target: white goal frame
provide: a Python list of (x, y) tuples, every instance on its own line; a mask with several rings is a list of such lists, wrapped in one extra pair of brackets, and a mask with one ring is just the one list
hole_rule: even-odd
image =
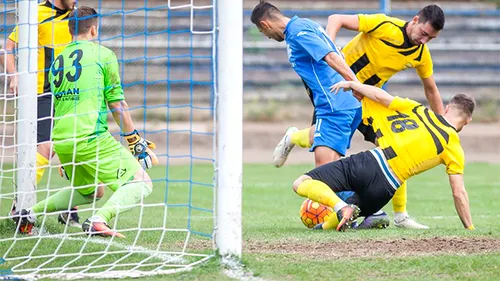
[[(214, 0), (214, 9), (213, 52), (217, 62), (214, 68), (214, 84), (216, 117), (214, 121), (217, 129), (214, 144), (216, 149), (215, 172), (215, 219), (213, 239), (219, 254), (224, 257), (234, 257), (238, 260), (242, 254), (242, 163), (243, 159), (242, 140), (243, 48), (243, 0)], [(38, 4), (38, 0), (18, 0), (18, 35), (19, 40), (17, 49), (19, 84), (16, 137), (16, 180), (17, 210), (28, 208), (36, 203), (36, 160), (37, 138), (37, 92)], [(105, 278), (110, 277), (116, 278), (116, 273), (102, 274), (87, 273), (83, 274), (52, 274), (42, 275), (25, 272), (13, 273), (12, 277), (27, 278), (53, 278), (75, 279), (89, 277)], [(121, 277), (136, 277), (177, 272), (181, 270), (165, 270), (157, 272), (129, 272)], [(209, 256), (192, 265), (206, 261), (214, 255)], [(19, 235), (13, 239), (25, 239)], [(194, 7), (194, 0), (189, 1)], [(67, 237), (62, 239), (73, 239)]]

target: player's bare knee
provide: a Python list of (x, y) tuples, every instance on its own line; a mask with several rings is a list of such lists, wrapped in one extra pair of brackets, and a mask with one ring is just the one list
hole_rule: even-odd
[(300, 177), (295, 180), (293, 184), (293, 188), (294, 192), (298, 193), (297, 192), (298, 188), (302, 182), (304, 182), (306, 180), (311, 180), (312, 178), (310, 176), (306, 175), (301, 175)]
[(141, 168), (135, 173), (133, 181), (141, 181), (145, 183), (151, 191), (153, 189), (153, 185), (150, 177), (147, 172), (143, 169)]

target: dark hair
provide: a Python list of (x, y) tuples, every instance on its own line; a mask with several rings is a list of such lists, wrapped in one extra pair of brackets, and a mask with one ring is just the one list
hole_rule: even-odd
[(74, 36), (75, 35), (85, 34), (89, 31), (92, 26), (97, 26), (97, 13), (95, 9), (86, 6), (82, 6), (77, 9), (73, 10), (69, 15), (69, 22), (68, 24), (70, 33)]
[(455, 94), (457, 95), (453, 96), (449, 103), (452, 107), (453, 106), (462, 111), (463, 115), (468, 118), (472, 116), (475, 106), (475, 100), (471, 97), (467, 95), (463, 94)]
[(437, 31), (439, 31), (443, 29), (444, 28), (445, 20), (444, 12), (443, 11), (439, 6), (435, 5), (429, 5), (427, 6), (426, 6), (418, 12), (419, 20), (420, 23), (424, 23), (429, 22), (432, 27)]
[(260, 26), (260, 22), (262, 19), (275, 17), (275, 15), (280, 14), (281, 14), (280, 10), (277, 7), (270, 3), (265, 1), (259, 1), (261, 2), (257, 5), (256, 5), (252, 12), (251, 19), (252, 23), (253, 23), (258, 26)]

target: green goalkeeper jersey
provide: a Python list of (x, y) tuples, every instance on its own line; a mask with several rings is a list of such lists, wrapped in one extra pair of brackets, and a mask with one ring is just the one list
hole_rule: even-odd
[(117, 58), (113, 51), (105, 47), (89, 41), (75, 41), (68, 45), (54, 61), (49, 74), (49, 80), (54, 102), (54, 125), (52, 135), (52, 139), (56, 142), (70, 139), (87, 141), (108, 131), (107, 118), (108, 113), (107, 103), (123, 100), (124, 96), (120, 81)]

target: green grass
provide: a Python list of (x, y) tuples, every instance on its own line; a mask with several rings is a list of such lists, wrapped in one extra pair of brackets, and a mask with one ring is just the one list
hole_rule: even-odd
[[(265, 280), (496, 280), (500, 274), (500, 250), (498, 246), (490, 251), (459, 253), (448, 252), (400, 255), (381, 255), (371, 254), (342, 257), (342, 252), (335, 256), (330, 255), (340, 243), (355, 244), (366, 241), (377, 247), (376, 241), (401, 241), (401, 238), (431, 240), (437, 237), (472, 239), (500, 239), (500, 203), (500, 165), (477, 163), (466, 166), (466, 186), (469, 193), (473, 218), (477, 230), (472, 232), (464, 230), (454, 208), (447, 177), (442, 166), (411, 179), (409, 183), (408, 205), (409, 213), (420, 222), (429, 225), (431, 229), (422, 231), (397, 229), (393, 226), (384, 230), (350, 231), (344, 233), (328, 232), (314, 232), (304, 227), (299, 219), (298, 210), (303, 199), (292, 193), (291, 184), (296, 177), (312, 167), (306, 165), (286, 166), (276, 169), (268, 165), (244, 165), (243, 225), (244, 245), (243, 263), (248, 271)], [(193, 210), (188, 222), (189, 209), (186, 205), (212, 210), (213, 190), (210, 186), (213, 175), (211, 165), (198, 165), (191, 168), (187, 166), (157, 167), (151, 171), (152, 178), (157, 179), (153, 193), (147, 199), (147, 203), (162, 203), (167, 193), (167, 201), (170, 205), (166, 217), (162, 207), (144, 209), (142, 227), (162, 227), (163, 223), (169, 228), (186, 228), (189, 222), (190, 228), (198, 233), (211, 234), (213, 223), (211, 212)], [(59, 253), (71, 254), (76, 252), (95, 253), (105, 250), (105, 245), (94, 243), (95, 239), (89, 239), (86, 245), (84, 236), (79, 236), (82, 241), (66, 241), (62, 244), (60, 239), (42, 239), (17, 241), (9, 256), (25, 255), (33, 250), (32, 256), (53, 253), (55, 248), (59, 246)], [(190, 271), (171, 275), (142, 278), (137, 280), (232, 280), (224, 274), (219, 260), (214, 258)], [(177, 251), (181, 249), (186, 233), (168, 233), (161, 241), (160, 249), (164, 251)], [(188, 248), (191, 253), (212, 253), (209, 239), (200, 235), (192, 235)], [(158, 247), (161, 231), (149, 231), (140, 234), (135, 245), (150, 248)], [(139, 208), (126, 212), (119, 220), (119, 228), (137, 227), (140, 216)], [(51, 233), (61, 233), (65, 229), (56, 222), (55, 215), (45, 219), (45, 227)], [(14, 228), (9, 221), (3, 219), (0, 223), (0, 239), (12, 237)], [(96, 260), (100, 255), (79, 257), (74, 263), (83, 266)], [(118, 243), (132, 245), (137, 231), (126, 231), (127, 238)], [(126, 253), (105, 256), (99, 263), (109, 263), (123, 257)], [(129, 256), (125, 262), (139, 262), (149, 255), (143, 253)], [(76, 256), (53, 259), (50, 266), (58, 267)], [(6, 214), (10, 205), (8, 200), (1, 200), (0, 214)], [(4, 240), (0, 244), (0, 254), (4, 254), (12, 242)], [(61, 186), (65, 182), (52, 175), (51, 187)], [(48, 259), (31, 260), (26, 266), (37, 266)], [(10, 192), (12, 188), (3, 181), (2, 193)], [(16, 262), (8, 262), (2, 265), (3, 269), (13, 266)], [(189, 194), (189, 176), (194, 183)], [(88, 217), (89, 212), (79, 212), (82, 218)], [(392, 215), (390, 203), (385, 210)], [(150, 263), (161, 262), (156, 258), (151, 258)], [(39, 199), (45, 197), (45, 193), (39, 193)], [(73, 234), (79, 230), (68, 230)], [(120, 248), (111, 246), (112, 251)], [(168, 174), (169, 184), (165, 183)]]

